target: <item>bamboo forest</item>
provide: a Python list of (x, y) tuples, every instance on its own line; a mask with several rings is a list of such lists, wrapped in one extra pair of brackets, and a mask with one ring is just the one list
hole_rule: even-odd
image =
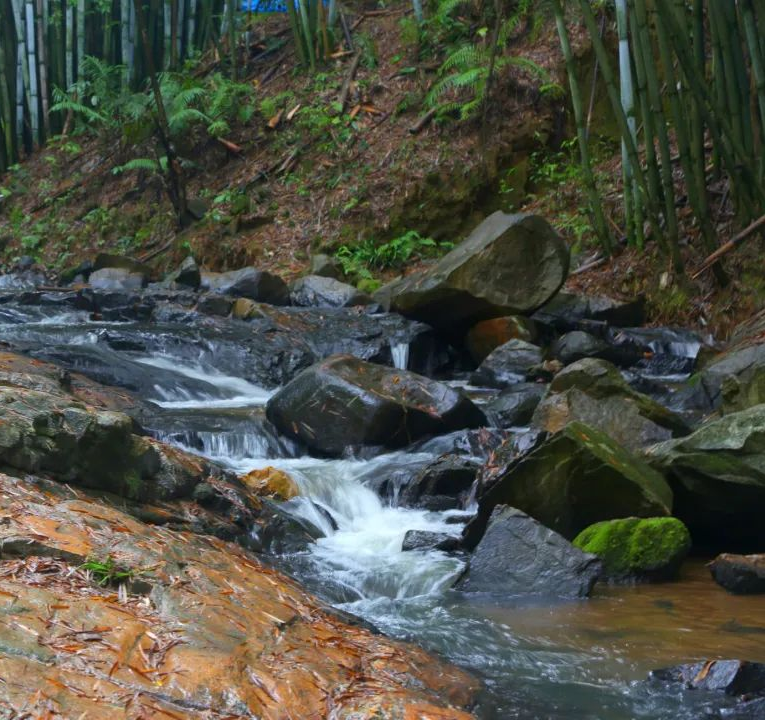
[(0, 720), (765, 720), (765, 0), (0, 0)]

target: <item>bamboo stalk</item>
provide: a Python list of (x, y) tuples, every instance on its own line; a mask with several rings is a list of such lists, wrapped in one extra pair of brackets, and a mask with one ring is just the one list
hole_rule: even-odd
[(36, 44), (35, 13), (33, 0), (26, 0), (25, 5), (26, 29), (26, 42), (28, 57), (29, 87), (28, 108), (30, 116), (30, 122), (33, 146), (37, 146), (40, 140), (39, 94), (37, 76), (38, 66), (36, 52)]
[[(759, 115), (760, 137), (761, 146), (765, 144), (765, 46), (761, 41), (754, 13), (752, 0), (739, 0), (742, 13), (742, 21), (747, 42), (757, 98)], [(762, 22), (765, 23), (765, 17)]]
[(39, 64), (40, 86), (40, 91), (42, 110), (42, 119), (44, 138), (50, 137), (49, 106), (48, 67), (47, 56), (46, 42), (47, 12), (45, 11), (47, 4), (47, 0), (37, 0), (37, 14), (38, 18), (37, 27), (37, 41)]
[(236, 82), (238, 79), (237, 46), (236, 15), (235, 0), (227, 0), (227, 5), (228, 13), (227, 22), (232, 79)]
[(77, 0), (76, 44), (77, 72), (77, 78), (81, 79), (82, 76), (83, 60), (85, 53), (85, 0)]
[(310, 23), (308, 15), (308, 10), (306, 6), (307, 0), (297, 0), (305, 42), (307, 49), (307, 55), (311, 71), (315, 70), (316, 65), (312, 34), (310, 28)]
[(589, 199), (591, 218), (596, 235), (606, 253), (611, 255), (612, 249), (612, 243), (610, 233), (603, 213), (602, 200), (597, 189), (594, 175), (592, 170), (585, 124), (582, 108), (581, 94), (576, 74), (575, 60), (571, 48), (563, 7), (560, 0), (553, 0), (553, 6), (557, 30), (566, 64), (572, 102), (574, 113), (582, 169)]
[(124, 68), (123, 84), (127, 86), (130, 81), (130, 67), (131, 63), (129, 31), (130, 19), (130, 4), (131, 0), (117, 0), (120, 4), (121, 36), (121, 57)]
[[(11, 77), (8, 71), (7, 55), (6, 48), (11, 45), (4, 43), (0, 50), (0, 123), (2, 127), (2, 144), (4, 152), (5, 169), (16, 161), (17, 157), (13, 115), (13, 102), (11, 96)], [(0, 24), (0, 34), (6, 31), (4, 26)]]

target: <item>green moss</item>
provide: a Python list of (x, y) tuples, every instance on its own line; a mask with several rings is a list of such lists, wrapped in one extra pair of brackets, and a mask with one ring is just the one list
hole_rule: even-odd
[(144, 487), (144, 482), (139, 473), (134, 470), (130, 470), (125, 474), (124, 479), (125, 485), (127, 489), (127, 497), (134, 499), (142, 499)]
[(680, 520), (670, 517), (660, 518), (629, 518), (599, 522), (583, 530), (573, 541), (574, 545), (586, 552), (596, 554), (603, 560), (605, 574), (614, 579), (632, 578), (655, 579), (668, 579), (675, 575), (691, 546), (691, 540), (688, 530)]

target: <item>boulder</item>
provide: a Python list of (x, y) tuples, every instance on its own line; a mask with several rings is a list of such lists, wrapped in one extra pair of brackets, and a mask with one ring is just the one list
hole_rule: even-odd
[(127, 292), (139, 290), (146, 286), (147, 282), (146, 276), (140, 273), (131, 272), (129, 269), (107, 267), (93, 271), (89, 277), (89, 284), (94, 290)]
[(601, 325), (606, 324), (618, 327), (633, 327), (642, 325), (645, 319), (645, 298), (641, 297), (624, 301), (604, 296), (591, 296), (566, 292), (560, 292), (534, 314), (534, 320), (559, 332), (582, 329), (593, 324)]
[(731, 696), (739, 696), (765, 693), (765, 664), (732, 659), (723, 660), (706, 660), (654, 670), (649, 674), (652, 680), (670, 684), (677, 684), (687, 689), (721, 692)]
[(714, 559), (709, 565), (712, 576), (717, 583), (733, 594), (765, 594), (765, 554), (751, 555), (721, 554)]
[(347, 449), (364, 445), (391, 447), (399, 447), (425, 435), (438, 434), (462, 428), (477, 427), (485, 423), (485, 416), (461, 391), (411, 372), (392, 369), (363, 361), (349, 355), (337, 355), (313, 365), (301, 373), (268, 401), (267, 417), (284, 434), (318, 452), (330, 455), (340, 455)]
[(123, 255), (118, 255), (106, 253), (99, 253), (93, 263), (93, 270), (98, 271), (104, 269), (117, 269), (124, 270), (130, 273), (141, 275), (144, 279), (146, 284), (152, 278), (152, 270), (145, 264)]
[(474, 361), (480, 364), (493, 350), (511, 340), (516, 339), (522, 340), (530, 343), (536, 340), (536, 331), (533, 321), (525, 317), (513, 315), (485, 320), (474, 325), (468, 332), (465, 339), (466, 346)]
[(734, 412), (765, 403), (765, 343), (743, 346), (730, 350), (706, 366), (692, 381), (706, 394), (713, 408), (721, 408), (723, 412)]
[(195, 260), (192, 256), (188, 256), (175, 271), (171, 272), (166, 278), (166, 284), (173, 284), (197, 290), (201, 283), (201, 272)]
[(675, 494), (675, 514), (687, 524), (695, 541), (756, 551), (765, 546), (765, 526), (762, 521), (762, 509), (765, 505), (765, 405), (758, 405), (746, 410), (730, 414), (704, 425), (687, 437), (661, 443), (648, 450), (648, 461), (667, 476)]
[(535, 345), (515, 338), (500, 346), (491, 352), (472, 375), (471, 380), (473, 384), (500, 388), (510, 386), (533, 378), (540, 373), (543, 360), (541, 349)]
[(289, 288), (281, 278), (267, 271), (259, 271), (252, 267), (247, 267), (238, 270), (221, 273), (215, 273), (203, 272), (201, 278), (201, 289), (220, 294), (247, 298), (255, 301), (267, 303), (274, 305), (289, 305)]
[(427, 531), (409, 530), (405, 536), (402, 545), (402, 551), (421, 550), (439, 550), (447, 552), (452, 552), (458, 549), (459, 545), (459, 538), (445, 533), (431, 532)]
[(338, 279), (342, 276), (342, 269), (338, 260), (325, 254), (316, 254), (311, 257), (310, 266), (310, 275)]
[(546, 392), (548, 386), (538, 383), (519, 383), (503, 390), (496, 398), (485, 405), (484, 409), (492, 424), (498, 427), (507, 428), (523, 426), (529, 423), (540, 401)]
[(574, 539), (573, 544), (585, 552), (597, 555), (603, 562), (603, 575), (609, 579), (616, 581), (657, 581), (673, 579), (677, 576), (681, 564), (691, 548), (691, 538), (687, 529), (681, 521), (671, 517), (654, 518), (631, 518), (603, 521), (586, 528)]
[(651, 422), (671, 431), (674, 436), (686, 435), (690, 430), (685, 420), (650, 397), (631, 388), (616, 367), (603, 359), (585, 358), (566, 367), (555, 376), (550, 384), (548, 395), (563, 393), (570, 389), (575, 389), (597, 400), (615, 397), (629, 400), (640, 415)]
[(0, 292), (16, 292), (32, 290), (48, 284), (48, 280), (44, 273), (33, 270), (25, 270), (6, 274), (0, 276)]
[(259, 496), (267, 496), (279, 500), (286, 501), (298, 496), (300, 492), (296, 482), (289, 474), (284, 471), (271, 466), (265, 468), (253, 470), (241, 477), (242, 482)]
[(632, 516), (649, 517), (670, 515), (672, 507), (672, 491), (660, 474), (600, 431), (578, 422), (572, 422), (558, 433), (538, 444), (525, 454), (513, 455), (507, 465), (495, 471), (489, 482), (485, 480), (477, 515), (466, 527), (465, 540), (468, 547), (474, 547), (482, 535), (492, 511), (498, 505), (510, 505), (518, 508), (567, 538), (572, 539), (588, 526), (599, 521)]
[(577, 330), (566, 333), (555, 342), (552, 349), (552, 354), (566, 365), (587, 357), (605, 357), (609, 355), (610, 346), (604, 341), (586, 332)]
[(561, 287), (567, 276), (569, 265), (569, 253), (566, 245), (545, 220), (537, 216), (525, 214), (509, 215), (499, 211), (488, 217), (463, 241), (431, 268), (419, 273), (415, 273), (382, 287), (374, 297), (385, 307), (445, 329), (453, 331), (487, 318), (518, 314), (528, 314), (548, 301)]
[(353, 286), (332, 278), (315, 275), (310, 275), (298, 279), (293, 284), (290, 291), (290, 298), (293, 305), (306, 307), (333, 308), (346, 307), (369, 304), (373, 302), (371, 297), (359, 291)]
[(463, 507), (475, 480), (479, 466), (476, 462), (470, 459), (454, 455), (444, 455), (424, 467), (401, 491), (399, 501), (401, 505), (419, 507), (433, 510)]
[(573, 421), (579, 421), (606, 433), (613, 439), (631, 451), (637, 451), (650, 445), (670, 439), (672, 435), (671, 430), (656, 423), (641, 414), (641, 406), (633, 397), (612, 396), (603, 398), (593, 397), (575, 388), (571, 388), (563, 392), (548, 394), (535, 408), (531, 422), (532, 426), (550, 433), (558, 432)]
[(588, 597), (601, 571), (601, 563), (597, 556), (582, 552), (563, 537), (516, 508), (497, 505), (491, 514), (486, 531), (470, 558), (468, 568), (455, 587), (463, 592), (483, 592), (506, 595), (538, 595), (573, 598)]

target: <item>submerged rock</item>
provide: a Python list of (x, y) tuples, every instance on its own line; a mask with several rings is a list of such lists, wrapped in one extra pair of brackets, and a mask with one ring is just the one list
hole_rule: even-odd
[(545, 303), (559, 290), (566, 278), (569, 267), (569, 254), (566, 245), (545, 220), (537, 216), (521, 214), (509, 215), (499, 211), (488, 217), (463, 241), (431, 268), (421, 273), (415, 273), (382, 287), (374, 297), (385, 307), (453, 332), (460, 327), (487, 318), (518, 314), (527, 314)]
[(603, 521), (586, 528), (573, 540), (573, 544), (585, 552), (597, 555), (603, 562), (603, 573), (608, 579), (617, 581), (632, 580), (668, 580), (676, 577), (683, 559), (687, 556), (691, 546), (691, 536), (681, 521), (670, 517), (654, 518), (631, 518)]
[(762, 509), (765, 505), (765, 405), (758, 405), (747, 410), (730, 414), (704, 425), (686, 438), (664, 442), (649, 449), (648, 458), (652, 465), (666, 474), (675, 494), (675, 514), (687, 524), (696, 542), (704, 541), (717, 546), (758, 549), (765, 546), (765, 525), (762, 521)]
[(315, 275), (310, 275), (298, 279), (293, 284), (290, 291), (290, 298), (293, 305), (306, 307), (329, 308), (335, 308), (367, 305), (373, 302), (371, 297), (359, 291), (353, 286), (332, 278)]
[(531, 343), (536, 340), (536, 331), (533, 321), (522, 316), (512, 315), (482, 321), (473, 326), (466, 335), (465, 344), (470, 354), (477, 363), (481, 363), (493, 350), (511, 340), (516, 339)]
[(526, 454), (512, 457), (508, 465), (495, 472), (491, 478), (492, 483), (480, 497), (478, 515), (466, 526), (465, 539), (467, 547), (475, 547), (483, 533), (493, 509), (498, 505), (511, 505), (527, 513), (550, 528), (570, 539), (595, 522), (631, 516), (648, 517), (669, 515), (672, 508), (672, 491), (660, 474), (600, 431), (578, 422), (573, 422)]
[(284, 434), (303, 443), (313, 450), (330, 455), (340, 455), (348, 449), (358, 446), (400, 447), (424, 435), (438, 434), (462, 428), (478, 427), (486, 421), (483, 413), (460, 391), (449, 386), (406, 371), (396, 370), (365, 362), (347, 355), (331, 357), (305, 370), (270, 399), (267, 408), (267, 417)]
[(274, 305), (289, 305), (289, 290), (283, 279), (269, 272), (257, 270), (251, 266), (237, 270), (221, 273), (202, 273), (201, 282), (201, 289), (220, 294), (247, 298), (255, 301), (267, 303)]
[(540, 373), (543, 360), (541, 349), (537, 346), (522, 340), (511, 340), (495, 349), (486, 357), (478, 368), (471, 376), (471, 382), (477, 385), (504, 388), (531, 379)]
[(721, 554), (714, 559), (709, 565), (712, 576), (717, 583), (733, 594), (765, 594), (765, 554), (751, 555)]
[(485, 533), (470, 557), (468, 569), (454, 587), (465, 592), (483, 592), (506, 595), (539, 595), (577, 598), (588, 597), (601, 571), (601, 563), (597, 556), (583, 552), (560, 535), (513, 507), (498, 506), (492, 511)]

